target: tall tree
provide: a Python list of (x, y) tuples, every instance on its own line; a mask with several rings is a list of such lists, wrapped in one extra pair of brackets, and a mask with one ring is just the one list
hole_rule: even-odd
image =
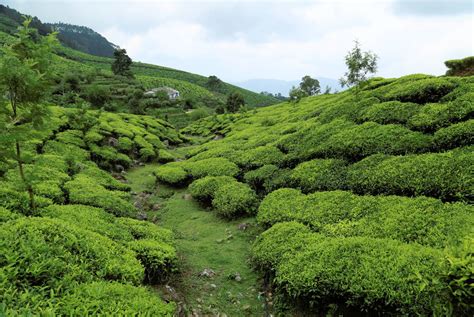
[(356, 94), (360, 87), (364, 85), (368, 78), (368, 74), (376, 73), (377, 69), (377, 55), (369, 51), (365, 52), (361, 50), (359, 42), (355, 40), (355, 45), (353, 49), (349, 51), (345, 58), (345, 62), (348, 68), (348, 70), (345, 74), (340, 80), (341, 87), (347, 86), (348, 87), (356, 86)]
[(299, 101), (303, 98), (308, 96), (308, 94), (303, 90), (299, 87), (295, 87), (293, 86), (289, 92), (289, 100), (294, 103), (299, 103)]
[(130, 69), (132, 62), (131, 58), (128, 56), (125, 49), (116, 49), (114, 52), (114, 57), (115, 59), (112, 65), (112, 70), (115, 75), (119, 75), (127, 77), (133, 77), (133, 74)]
[(29, 28), (32, 19), (27, 19), (19, 29), (14, 41), (9, 45), (2, 48), (2, 54), (0, 62), (0, 87), (2, 98), (0, 104), (0, 145), (1, 159), (16, 161), (23, 187), (28, 193), (30, 210), (34, 211), (36, 207), (33, 188), (34, 176), (26, 172), (24, 167), (27, 157), (22, 150), (26, 144), (40, 134), (45, 125), (45, 121), (48, 116), (48, 107), (42, 102), (48, 93), (52, 83), (50, 63), (52, 59), (53, 49), (57, 44), (56, 34), (52, 33), (47, 36), (39, 36), (36, 29)]
[(238, 111), (239, 109), (245, 105), (245, 101), (243, 96), (239, 93), (238, 92), (234, 92), (230, 94), (227, 99), (226, 106), (227, 111), (234, 113)]
[(208, 77), (208, 79), (206, 85), (210, 90), (218, 92), (220, 91), (223, 85), (223, 82), (217, 76), (213, 75), (212, 75)]
[(318, 80), (316, 79), (311, 78), (311, 77), (307, 75), (302, 78), (302, 80), (300, 84), (300, 89), (305, 92), (308, 96), (312, 96), (320, 93), (320, 84)]

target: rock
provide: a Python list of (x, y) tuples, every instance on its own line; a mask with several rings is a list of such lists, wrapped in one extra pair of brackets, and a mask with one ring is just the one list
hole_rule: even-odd
[(119, 172), (120, 173), (124, 172), (125, 170), (125, 169), (122, 165), (118, 164), (117, 163), (114, 167), (115, 171)]
[(162, 206), (160, 205), (162, 204), (156, 203), (152, 205), (152, 210), (155, 211), (160, 210)]
[(224, 136), (220, 134), (216, 134), (214, 138), (212, 139), (215, 140), (220, 140), (224, 138)]
[(216, 284), (210, 284), (210, 287), (214, 289), (218, 287), (217, 286)]
[(162, 141), (162, 142), (167, 148), (169, 145), (169, 141), (167, 140)]
[(141, 211), (140, 210), (137, 214), (137, 219), (142, 220), (147, 220), (148, 218), (147, 214), (145, 212)]
[(238, 229), (244, 231), (250, 227), (250, 224), (248, 223), (241, 223), (238, 225)]
[(209, 278), (213, 277), (216, 273), (211, 269), (210, 268), (206, 268), (200, 273), (199, 274), (200, 277), (205, 277)]
[(165, 285), (166, 294), (174, 301), (178, 301), (179, 300), (179, 296), (177, 292), (176, 292), (174, 288), (168, 285)]
[(187, 194), (183, 194), (182, 198), (185, 200), (191, 200), (192, 198), (191, 194), (185, 193)]
[(229, 274), (228, 277), (229, 279), (234, 280), (238, 282), (242, 281), (242, 277), (241, 277), (240, 273), (236, 272), (235, 273)]
[(108, 145), (114, 147), (118, 147), (119, 143), (119, 142), (116, 138), (112, 137), (109, 137), (107, 141)]

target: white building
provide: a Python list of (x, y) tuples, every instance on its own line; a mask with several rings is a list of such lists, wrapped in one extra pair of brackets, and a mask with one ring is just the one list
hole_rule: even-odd
[(158, 88), (154, 88), (149, 90), (144, 93), (145, 96), (151, 96), (149, 97), (155, 96), (157, 92), (163, 91), (167, 93), (170, 100), (174, 100), (181, 96), (180, 95), (179, 91), (169, 87), (160, 87)]

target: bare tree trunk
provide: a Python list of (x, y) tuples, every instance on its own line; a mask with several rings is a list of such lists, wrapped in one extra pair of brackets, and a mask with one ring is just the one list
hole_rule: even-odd
[(18, 141), (16, 141), (16, 151), (17, 161), (19, 165), (19, 170), (22, 181), (26, 184), (29, 197), (29, 201), (30, 213), (32, 213), (36, 208), (34, 198), (33, 188), (32, 188), (31, 184), (28, 184), (25, 177), (23, 166), (23, 162), (21, 158), (21, 152), (20, 145)]

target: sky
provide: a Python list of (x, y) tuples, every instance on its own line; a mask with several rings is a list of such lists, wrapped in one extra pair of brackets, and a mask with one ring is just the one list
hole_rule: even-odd
[(162, 65), (208, 76), (215, 75), (226, 81), (235, 82), (258, 78), (293, 80), (307, 75), (339, 79), (345, 71), (344, 57), (353, 46), (356, 39), (361, 43), (362, 49), (374, 52), (380, 58), (377, 76), (394, 77), (415, 73), (440, 75), (445, 73), (444, 61), (474, 55), (474, 0), (402, 0), (288, 1), (253, 1), (245, 0), (201, 1), (197, 0), (153, 1), (97, 0), (93, 1), (73, 0), (69, 1), (35, 0), (4, 0), (0, 2), (29, 15), (37, 16), (44, 22), (63, 22), (87, 26), (102, 34), (111, 42), (125, 48), (133, 60)]

